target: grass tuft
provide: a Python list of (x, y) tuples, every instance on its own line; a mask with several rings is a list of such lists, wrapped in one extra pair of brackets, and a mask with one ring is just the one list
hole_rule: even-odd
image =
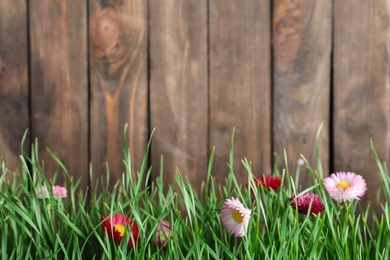
[[(22, 171), (18, 176), (8, 170), (4, 164), (0, 164), (0, 228), (1, 232), (0, 255), (2, 259), (115, 259), (119, 258), (134, 259), (333, 259), (335, 255), (340, 259), (390, 259), (390, 180), (386, 165), (380, 161), (371, 141), (371, 148), (382, 178), (382, 188), (378, 194), (378, 202), (381, 206), (381, 212), (376, 212), (369, 206), (362, 211), (357, 209), (359, 202), (341, 203), (333, 201), (327, 192), (322, 181), (324, 177), (318, 146), (316, 142), (317, 166), (313, 167), (302, 157), (311, 175), (312, 185), (303, 191), (299, 185), (300, 165), (297, 169), (280, 169), (275, 165), (273, 175), (281, 179), (282, 185), (277, 189), (260, 188), (255, 185), (251, 162), (243, 158), (242, 163), (247, 173), (248, 184), (238, 183), (233, 170), (234, 154), (234, 134), (233, 130), (228, 166), (230, 170), (224, 184), (216, 184), (212, 168), (215, 149), (211, 151), (206, 178), (198, 195), (194, 186), (178, 169), (174, 182), (169, 185), (163, 182), (162, 167), (159, 176), (151, 183), (151, 168), (147, 167), (150, 140), (146, 148), (141, 168), (135, 173), (131, 171), (131, 153), (125, 140), (123, 144), (125, 171), (120, 182), (116, 183), (113, 189), (109, 190), (109, 168), (107, 164), (107, 183), (95, 182), (87, 190), (79, 191), (80, 180), (75, 180), (68, 174), (66, 167), (52, 151), (47, 150), (58, 166), (53, 178), (46, 179), (44, 163), (38, 159), (38, 139), (32, 144), (30, 156), (23, 149), (20, 155)], [(246, 236), (235, 237), (224, 229), (219, 213), (226, 198), (237, 197), (252, 212)], [(133, 237), (126, 236), (119, 245), (101, 228), (102, 216), (108, 212), (124, 214), (134, 220), (139, 228), (139, 245), (129, 249), (126, 242)], [(317, 194), (324, 205), (324, 211), (318, 214), (301, 214), (290, 205), (290, 197), (304, 194), (309, 192)], [(155, 246), (155, 236), (163, 219), (171, 223), (171, 230), (164, 247)], [(60, 184), (68, 189), (68, 198), (56, 198), (54, 188), (58, 174), (64, 174), (65, 183)], [(38, 198), (43, 186), (49, 191), (49, 198)], [(289, 174), (292, 170), (296, 172), (295, 179)], [(91, 166), (89, 176), (94, 174)], [(287, 163), (287, 152), (283, 159)]]

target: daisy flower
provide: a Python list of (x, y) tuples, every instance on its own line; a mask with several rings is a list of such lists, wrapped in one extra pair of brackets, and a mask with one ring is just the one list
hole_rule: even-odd
[[(53, 196), (57, 199), (61, 198), (65, 198), (69, 195), (67, 195), (67, 190), (65, 187), (59, 186), (52, 186), (52, 190)], [(51, 195), (45, 186), (40, 187), (42, 188), (36, 190), (37, 197), (40, 199), (45, 198), (50, 198)]]
[(242, 237), (246, 235), (251, 213), (251, 210), (245, 208), (243, 204), (236, 198), (232, 197), (231, 199), (227, 199), (222, 206), (220, 216), (222, 223), (229, 233), (234, 234), (235, 237)]
[(158, 246), (162, 246), (165, 250), (166, 248), (166, 241), (169, 239), (170, 235), (170, 224), (168, 221), (162, 220), (160, 224), (158, 225), (157, 232), (155, 238), (155, 245)]
[(264, 187), (268, 189), (278, 189), (281, 184), (281, 180), (279, 177), (275, 176), (261, 176), (263, 177), (258, 177), (254, 178), (253, 182), (255, 186)]
[(132, 237), (129, 238), (128, 245), (129, 248), (132, 248), (138, 244), (139, 229), (135, 221), (131, 220), (129, 217), (118, 213), (113, 215), (110, 218), (110, 212), (106, 213), (101, 219), (102, 223), (102, 229), (107, 232), (110, 237), (113, 237), (117, 244), (119, 244), (124, 236), (127, 232), (131, 232)]
[(310, 214), (317, 214), (323, 211), (324, 209), (324, 205), (318, 196), (312, 193), (306, 193), (299, 196), (298, 197), (294, 196), (290, 199), (291, 205), (294, 209), (298, 207), (298, 212), (304, 214), (308, 214), (310, 206), (311, 208)]
[(332, 174), (328, 177), (323, 180), (324, 185), (329, 194), (335, 201), (344, 202), (354, 200), (358, 200), (366, 193), (367, 187), (365, 180), (361, 176), (351, 172), (338, 172)]

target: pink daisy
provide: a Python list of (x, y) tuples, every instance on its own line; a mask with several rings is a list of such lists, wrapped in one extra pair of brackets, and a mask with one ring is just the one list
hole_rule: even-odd
[(366, 193), (367, 187), (365, 180), (361, 176), (351, 172), (337, 172), (332, 174), (328, 177), (323, 180), (324, 185), (329, 194), (335, 201), (344, 202), (354, 200), (358, 200)]
[(251, 213), (251, 210), (245, 208), (243, 204), (236, 198), (232, 197), (231, 199), (227, 199), (222, 206), (220, 216), (222, 223), (229, 233), (234, 234), (235, 237), (242, 237), (246, 235)]
[[(52, 190), (53, 196), (57, 199), (61, 198), (65, 198), (69, 195), (67, 195), (67, 190), (65, 187), (59, 186), (52, 186)], [(42, 188), (36, 190), (37, 197), (41, 199), (44, 198), (50, 198), (50, 194), (48, 190), (47, 190), (45, 186), (40, 187)]]
[(324, 205), (318, 196), (314, 194), (309, 192), (296, 197), (295, 196), (290, 199), (291, 205), (294, 209), (298, 207), (298, 212), (304, 214), (308, 214), (309, 210), (310, 207), (311, 209), (310, 214), (317, 214), (323, 211), (324, 209)]
[(167, 246), (166, 243), (169, 238), (171, 234), (170, 224), (168, 221), (162, 220), (160, 224), (158, 225), (157, 232), (155, 236), (155, 245), (158, 246), (162, 246), (164, 250)]

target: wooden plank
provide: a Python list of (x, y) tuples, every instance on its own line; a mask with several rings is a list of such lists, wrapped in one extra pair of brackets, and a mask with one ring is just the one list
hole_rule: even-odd
[[(6, 167), (13, 171), (21, 171), (21, 164), (19, 159), (21, 142), (24, 132), (29, 126), (28, 97), (28, 87), (27, 26), (26, 1), (20, 0), (14, 1), (0, 0), (0, 37), (1, 41), (0, 46), (0, 141), (0, 163), (4, 160)], [(29, 138), (27, 138), (24, 149), (28, 149), (29, 145)]]
[[(316, 133), (322, 121), (325, 123), (318, 141), (324, 172), (327, 176), (329, 169), (329, 119), (331, 45), (332, 17), (332, 2), (327, 0), (312, 1), (306, 0), (291, 1), (287, 0), (276, 0), (273, 4), (273, 78), (274, 82), (273, 101), (273, 145), (274, 151), (279, 158), (279, 168), (285, 167), (283, 156), (283, 149), (287, 149), (288, 162), (290, 170), (294, 174), (300, 154), (304, 155), (314, 169), (317, 167), (315, 149)], [(307, 187), (312, 184), (309, 172), (304, 166), (301, 170), (300, 180), (303, 187)]]
[(375, 202), (380, 183), (379, 171), (373, 158), (369, 143), (371, 138), (382, 161), (389, 162), (389, 100), (390, 96), (389, 73), (390, 62), (389, 51), (389, 27), (390, 6), (386, 0), (376, 1), (367, 1), (361, 0), (347, 3), (343, 1), (335, 1), (334, 26), (334, 153), (334, 171), (352, 171), (364, 176), (368, 186), (368, 191), (362, 200), (365, 204), (371, 204)]
[(125, 169), (123, 162), (123, 145), (124, 127), (127, 122), (129, 126), (126, 138), (132, 154), (132, 172), (139, 171), (149, 135), (148, 124), (147, 91), (147, 25), (146, 2), (137, 0), (127, 1), (95, 1), (89, 1), (90, 19), (90, 52), (91, 102), (91, 159), (94, 171), (93, 181), (106, 175), (105, 162), (109, 164), (111, 177), (110, 186), (114, 185), (116, 180), (120, 180)]
[(245, 157), (253, 163), (253, 171), (254, 175), (271, 174), (271, 122), (270, 118), (271, 112), (271, 105), (270, 100), (271, 96), (270, 83), (271, 79), (270, 62), (270, 52), (271, 48), (270, 41), (270, 1), (223, 1), (219, 1), (210, 1), (210, 146), (216, 145), (214, 173), (218, 182), (224, 182), (228, 172), (229, 153), (230, 143), (233, 127), (236, 127), (235, 138), (235, 165), (234, 169), (239, 182), (245, 185), (247, 184), (247, 176), (241, 163), (241, 159)]
[(151, 160), (154, 170), (154, 177), (159, 174), (160, 162), (160, 155), (164, 156), (164, 179), (166, 184), (170, 184), (175, 176), (176, 166), (181, 171), (199, 191), (200, 183), (204, 180), (207, 173), (207, 113), (208, 109), (207, 98), (207, 2), (195, 0), (184, 1), (176, 0), (163, 1), (149, 1), (150, 31), (150, 98), (151, 128), (156, 127), (156, 131), (152, 144), (153, 149)]
[[(88, 180), (88, 92), (87, 69), (87, 14), (86, 5), (69, 1), (29, 0), (29, 6), (31, 49), (30, 63), (31, 71), (31, 91), (32, 137), (38, 138), (40, 149), (40, 159), (45, 161), (45, 174), (50, 178), (56, 169), (56, 164), (45, 150), (46, 147), (52, 150), (62, 161), (70, 173), (76, 180), (82, 176), (81, 187), (86, 187)], [(63, 179), (60, 173), (57, 183), (61, 185)]]

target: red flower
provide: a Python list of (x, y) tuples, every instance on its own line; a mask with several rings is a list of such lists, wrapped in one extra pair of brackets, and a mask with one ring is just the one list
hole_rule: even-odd
[(281, 184), (281, 180), (279, 177), (275, 176), (264, 176), (260, 177), (256, 177), (253, 181), (255, 186), (260, 186), (260, 185), (268, 189), (278, 189)]
[(317, 214), (323, 211), (324, 209), (324, 205), (318, 196), (312, 193), (306, 193), (298, 197), (292, 196), (294, 197), (290, 198), (291, 205), (294, 209), (298, 207), (298, 212), (303, 214), (307, 214), (309, 210), (309, 209), (311, 205), (311, 214)]
[[(129, 248), (132, 248), (138, 244), (139, 240), (139, 230), (137, 225), (135, 221), (131, 220), (129, 217), (118, 213), (113, 215), (110, 218), (110, 211), (101, 218), (102, 224), (102, 229), (106, 231), (110, 237), (113, 237), (115, 241), (119, 244), (126, 232), (131, 232), (132, 236), (129, 240), (128, 245)], [(134, 240), (134, 245), (133, 243)]]

